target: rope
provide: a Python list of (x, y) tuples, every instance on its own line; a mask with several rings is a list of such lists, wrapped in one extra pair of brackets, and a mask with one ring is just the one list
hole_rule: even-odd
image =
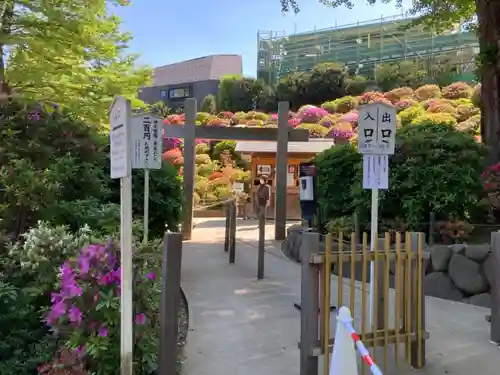
[(349, 317), (343, 319), (339, 318), (346, 328), (348, 332), (349, 332), (362, 359), (367, 366), (369, 366), (370, 370), (373, 375), (383, 375), (379, 367), (377, 366), (364, 345), (359, 336), (356, 332), (352, 324), (352, 318), (349, 311)]

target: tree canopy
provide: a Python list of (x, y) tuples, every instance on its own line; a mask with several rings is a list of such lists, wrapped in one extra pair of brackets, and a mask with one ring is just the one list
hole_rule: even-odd
[(131, 99), (135, 98), (139, 87), (150, 82), (151, 72), (150, 67), (137, 67), (137, 56), (126, 53), (131, 36), (120, 31), (120, 18), (107, 12), (107, 5), (125, 6), (129, 2), (125, 0), (59, 0), (56, 4), (42, 0), (6, 0), (0, 11), (0, 53), (0, 82), (6, 82), (16, 92), (29, 99), (52, 103), (66, 107), (87, 121), (100, 122), (105, 120), (110, 102), (115, 95), (123, 95)]

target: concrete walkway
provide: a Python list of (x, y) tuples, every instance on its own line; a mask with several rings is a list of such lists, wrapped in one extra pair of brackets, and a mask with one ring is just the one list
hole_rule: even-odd
[[(298, 301), (300, 293), (300, 266), (286, 259), (272, 239), (275, 227), (268, 225), (266, 232), (265, 280), (257, 282), (257, 227), (255, 221), (238, 221), (236, 252), (236, 264), (228, 265), (228, 254), (223, 252), (224, 221), (220, 219), (199, 219), (192, 241), (184, 242), (182, 283), (189, 300), (191, 313), (190, 320), (191, 325), (186, 348), (185, 375), (299, 375), (299, 352), (297, 346), (300, 328), (300, 312), (293, 307), (293, 302)], [(443, 374), (466, 375), (477, 373), (484, 375), (497, 375), (500, 367), (500, 352), (498, 348), (488, 343), (489, 325), (485, 320), (487, 309), (427, 297), (427, 326), (431, 336), (427, 343), (428, 366), (418, 373), (437, 375)], [(401, 366), (398, 370), (390, 370), (387, 375), (406, 375), (416, 372)]]

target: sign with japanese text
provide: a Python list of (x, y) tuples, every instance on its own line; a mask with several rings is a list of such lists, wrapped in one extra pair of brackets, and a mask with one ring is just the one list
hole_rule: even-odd
[(390, 155), (394, 154), (395, 148), (396, 118), (396, 111), (394, 107), (383, 103), (374, 103), (360, 107), (358, 113), (358, 152), (362, 154), (381, 155)]
[(389, 181), (389, 155), (363, 155), (363, 189), (388, 189)]
[(162, 162), (162, 154), (163, 142), (162, 133), (163, 119), (154, 115), (146, 114), (140, 114), (132, 117), (132, 168), (137, 169), (160, 169)]
[(130, 103), (123, 97), (116, 97), (110, 108), (109, 116), (110, 124), (110, 170), (112, 179), (124, 178), (129, 176), (131, 172), (130, 157), (130, 122)]

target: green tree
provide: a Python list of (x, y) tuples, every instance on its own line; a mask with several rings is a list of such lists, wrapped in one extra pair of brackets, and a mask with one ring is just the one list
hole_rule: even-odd
[[(490, 149), (490, 162), (500, 161), (500, 66), (498, 62), (500, 58), (500, 48), (498, 44), (500, 37), (500, 2), (488, 0), (414, 0), (409, 13), (421, 15), (419, 22), (423, 22), (428, 26), (437, 30), (441, 30), (453, 27), (463, 22), (468, 23), (477, 28), (480, 47), (478, 74), (482, 81), (481, 92), (481, 134), (482, 140)], [(350, 0), (317, 0), (321, 3), (331, 7), (345, 6), (353, 9), (354, 3)], [(300, 11), (298, 0), (280, 0), (284, 13), (292, 10), (296, 12)], [(368, 4), (376, 4), (377, 0), (368, 0)], [(396, 5), (401, 5), (401, 0), (395, 0)], [(387, 3), (392, 0), (378, 0)]]
[[(0, 82), (6, 83), (24, 97), (47, 103), (56, 103), (67, 108), (85, 120), (92, 122), (106, 122), (109, 105), (115, 95), (123, 95), (131, 99), (135, 98), (139, 87), (148, 84), (151, 74), (150, 67), (136, 67), (136, 56), (127, 54), (127, 49), (131, 36), (120, 31), (120, 19), (107, 13), (107, 4), (125, 5), (128, 0), (59, 0), (56, 4), (42, 0), (4, 0), (0, 9)], [(144, 105), (135, 99), (135, 105)], [(7, 58), (5, 53), (8, 48), (9, 53)]]
[(235, 112), (240, 111), (248, 111), (257, 106), (259, 97), (265, 86), (264, 82), (261, 80), (234, 75), (231, 75), (222, 77), (220, 84), (219, 99), (219, 110)]
[(380, 88), (384, 91), (389, 91), (395, 88), (402, 87), (409, 87), (416, 88), (426, 83), (428, 79), (428, 75), (427, 71), (419, 67), (418, 62), (408, 60), (398, 62), (383, 64), (376, 68), (375, 73), (375, 81)]
[(206, 112), (211, 114), (215, 114), (217, 110), (216, 105), (216, 97), (212, 94), (206, 95), (202, 102), (201, 107), (202, 112)]

